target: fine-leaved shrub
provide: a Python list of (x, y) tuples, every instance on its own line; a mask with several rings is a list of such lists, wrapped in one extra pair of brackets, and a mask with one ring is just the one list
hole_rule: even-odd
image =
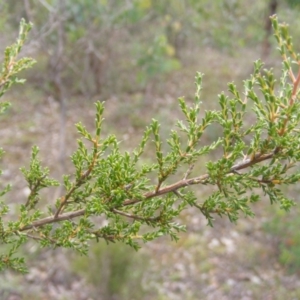
[[(283, 193), (282, 187), (295, 184), (299, 181), (300, 139), (299, 129), (300, 111), (299, 93), (300, 71), (300, 56), (294, 51), (287, 25), (278, 23), (277, 17), (271, 17), (283, 64), (280, 78), (276, 80), (273, 71), (264, 69), (260, 61), (254, 62), (254, 71), (250, 78), (244, 81), (244, 90), (240, 93), (232, 82), (228, 84), (229, 95), (222, 93), (218, 96), (220, 108), (215, 111), (208, 110), (199, 118), (199, 111), (204, 109), (200, 98), (202, 74), (196, 74), (196, 91), (193, 105), (189, 106), (184, 98), (179, 98), (179, 105), (183, 116), (166, 141), (161, 138), (159, 122), (154, 119), (146, 129), (137, 148), (131, 152), (121, 151), (120, 144), (114, 135), (102, 136), (104, 103), (96, 102), (95, 131), (90, 133), (81, 123), (76, 125), (80, 136), (77, 149), (71, 157), (74, 167), (74, 173), (63, 176), (63, 194), (53, 203), (48, 203), (48, 207), (41, 209), (37, 205), (41, 199), (40, 190), (53, 186), (60, 186), (59, 182), (50, 177), (48, 168), (42, 167), (38, 155), (38, 146), (33, 146), (29, 168), (21, 168), (31, 193), (19, 207), (18, 215), (13, 222), (8, 214), (10, 208), (4, 201), (0, 202), (0, 241), (7, 251), (0, 254), (0, 270), (10, 268), (20, 271), (26, 271), (24, 259), (16, 254), (19, 247), (31, 238), (44, 247), (62, 247), (75, 249), (87, 254), (89, 241), (103, 239), (108, 242), (122, 242), (138, 249), (142, 243), (166, 235), (177, 241), (179, 232), (185, 230), (184, 225), (177, 223), (179, 214), (189, 206), (195, 207), (207, 220), (212, 227), (215, 215), (227, 216), (231, 222), (236, 222), (240, 215), (253, 216), (251, 204), (267, 196), (272, 204), (276, 202), (285, 210), (289, 210), (295, 203)], [(16, 77), (20, 71), (32, 66), (34, 62), (31, 58), (17, 58), (31, 25), (21, 20), (19, 39), (11, 46), (6, 48), (0, 76), (0, 97), (15, 83), (24, 82)], [(217, 160), (211, 161), (208, 156), (205, 174), (193, 174), (193, 166), (199, 159), (213, 150), (221, 154)], [(220, 138), (211, 144), (206, 145), (201, 137), (212, 123), (220, 129)], [(198, 198), (192, 186), (211, 186), (211, 192), (206, 199)], [(147, 163), (142, 159), (144, 151), (149, 145), (153, 152), (153, 163)], [(6, 102), (0, 102), (0, 112), (4, 115), (10, 104)], [(8, 200), (10, 186), (6, 186), (1, 192)], [(174, 174), (181, 179), (174, 182)], [(251, 124), (247, 121), (250, 114)]]

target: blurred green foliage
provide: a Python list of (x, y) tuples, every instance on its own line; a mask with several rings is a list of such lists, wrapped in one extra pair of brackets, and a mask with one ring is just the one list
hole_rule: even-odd
[[(38, 56), (47, 57), (38, 76), (33, 75), (33, 81), (46, 90), (55, 89), (55, 84), (49, 85), (49, 81), (55, 81), (55, 77), (59, 71), (69, 95), (82, 94), (86, 96), (101, 95), (105, 97), (113, 91), (120, 92), (133, 91), (143, 89), (149, 84), (163, 80), (168, 74), (179, 69), (189, 61), (185, 51), (191, 47), (199, 49), (201, 55), (201, 47), (208, 46), (232, 53), (236, 52), (238, 48), (251, 45), (256, 46), (263, 38), (264, 14), (268, 3), (256, 0), (251, 2), (244, 0), (240, 1), (176, 0), (172, 1), (134, 0), (127, 1), (115, 0), (108, 1), (104, 0), (95, 1), (85, 0), (74, 1), (68, 0), (61, 2), (52, 0), (45, 2), (28, 2), (24, 7), (23, 2), (7, 4), (9, 16), (6, 26), (11, 26), (15, 29), (21, 17), (25, 17), (32, 22), (35, 26), (31, 39), (36, 42)], [(262, 17), (254, 20), (253, 15)]]
[(267, 233), (272, 235), (272, 237), (275, 242), (274, 244), (276, 248), (275, 251), (279, 263), (283, 265), (288, 271), (291, 274), (295, 273), (300, 274), (300, 235), (299, 226), (300, 228), (299, 208), (295, 208), (292, 213), (288, 215), (275, 208), (271, 211), (273, 212), (272, 217), (268, 221), (263, 224), (263, 228)]
[(132, 252), (131, 248), (125, 245), (117, 244), (110, 244), (108, 245), (104, 242), (100, 242), (92, 245), (88, 256), (77, 256), (72, 262), (73, 268), (75, 272), (81, 274), (94, 288), (95, 297), (101, 295), (105, 299), (143, 299), (145, 294), (154, 296), (155, 292), (148, 289), (145, 289), (143, 281), (143, 274), (149, 263), (149, 257), (142, 253)]
[(286, 0), (289, 5), (293, 8), (299, 8), (300, 2), (299, 0)]
[(140, 49), (143, 47), (139, 47), (138, 52), (139, 52), (137, 62), (137, 64), (140, 68), (138, 74), (138, 81), (144, 84), (149, 81), (153, 77), (170, 72), (180, 68), (180, 61), (174, 57), (175, 53), (175, 49), (169, 44), (165, 35), (160, 35), (155, 38), (150, 48), (146, 49)]

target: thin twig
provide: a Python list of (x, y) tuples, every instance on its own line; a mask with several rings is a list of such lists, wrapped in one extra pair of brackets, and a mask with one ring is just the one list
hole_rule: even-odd
[(47, 175), (46, 174), (42, 176), (37, 182), (32, 189), (31, 187), (30, 189), (30, 193), (27, 199), (27, 202), (25, 204), (25, 208), (26, 206), (27, 208), (30, 203), (31, 198), (34, 193), (35, 193), (37, 189), (40, 185), (43, 179), (45, 179)]
[[(210, 177), (208, 173), (200, 176), (185, 180), (181, 180), (175, 183), (162, 188), (156, 192), (156, 191), (145, 193), (143, 199), (129, 199), (124, 201), (118, 208), (131, 205), (150, 199), (154, 197), (163, 195), (172, 192), (176, 191), (181, 188), (191, 185), (199, 184), (203, 184), (207, 183)], [(37, 228), (49, 224), (59, 222), (72, 219), (78, 217), (83, 216), (86, 212), (85, 208), (77, 211), (64, 213), (57, 216), (56, 215), (44, 218), (34, 222), (19, 229), (19, 231), (25, 231), (33, 228)], [(228, 171), (227, 175), (234, 173), (239, 170), (244, 169), (263, 161), (273, 158), (276, 153), (278, 153), (277, 149), (267, 154), (262, 154), (258, 153), (251, 158), (246, 159), (240, 162), (235, 165)]]
[(130, 218), (138, 220), (147, 221), (155, 221), (159, 220), (159, 217), (150, 217), (148, 218), (142, 217), (135, 215), (131, 214), (118, 210), (114, 208), (113, 210), (112, 208), (112, 212), (114, 212), (120, 215)]
[(188, 169), (184, 176), (183, 180), (186, 180), (187, 178), (191, 173), (194, 167), (194, 164), (191, 164)]
[(19, 231), (25, 231), (34, 228), (34, 227), (37, 228), (45, 225), (48, 224), (54, 223), (71, 219), (81, 216), (85, 214), (85, 209), (82, 209), (74, 212), (70, 212), (62, 214), (56, 217), (54, 216), (47, 217), (34, 222), (19, 229)]
[(65, 196), (61, 197), (61, 202), (54, 216), (54, 218), (58, 219), (58, 217), (61, 212), (61, 211), (66, 204), (68, 200), (76, 189), (80, 187), (84, 182), (87, 177), (89, 176), (93, 169), (95, 162), (97, 154), (94, 155), (93, 161), (86, 172), (82, 175), (69, 191)]

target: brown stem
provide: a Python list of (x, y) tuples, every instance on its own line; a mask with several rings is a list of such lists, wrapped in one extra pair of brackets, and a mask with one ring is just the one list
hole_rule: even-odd
[[(54, 218), (56, 218), (57, 219), (63, 208), (66, 204), (68, 200), (71, 196), (73, 192), (83, 184), (85, 180), (89, 176), (93, 169), (97, 158), (98, 156), (98, 152), (96, 151), (94, 151), (94, 155), (93, 160), (87, 171), (82, 175), (69, 191), (66, 195), (61, 198), (61, 202), (54, 216)], [(98, 140), (97, 138), (94, 142), (94, 147), (97, 147), (98, 145)]]
[(112, 212), (113, 212), (120, 215), (130, 218), (137, 220), (148, 221), (156, 221), (160, 218), (158, 217), (152, 217), (146, 218), (131, 214), (127, 213), (123, 211), (118, 210), (114, 208), (113, 210), (112, 208)]
[(37, 182), (34, 186), (34, 187), (30, 189), (30, 193), (28, 197), (26, 204), (25, 202), (25, 207), (29, 207), (28, 206), (30, 203), (31, 198), (33, 194), (34, 194), (41, 184), (42, 181), (44, 181), (42, 180), (46, 178), (46, 175), (43, 175)]
[[(297, 91), (298, 93), (298, 88), (300, 81), (300, 61), (298, 61), (298, 73), (296, 79), (294, 76), (292, 71), (291, 69), (292, 75), (293, 87), (292, 94), (290, 99), (289, 104), (291, 107), (293, 105), (296, 99)], [(284, 121), (284, 123), (282, 128), (279, 133), (280, 136), (282, 136), (285, 132), (287, 125), (290, 119), (290, 115), (287, 115)]]
[(40, 227), (45, 225), (62, 221), (68, 220), (81, 216), (85, 214), (85, 209), (82, 209), (74, 212), (70, 212), (62, 214), (56, 217), (54, 216), (47, 217), (34, 222), (19, 229), (19, 231), (25, 231), (31, 229)]
[(293, 84), (292, 96), (290, 100), (290, 104), (291, 106), (294, 102), (297, 94), (298, 88), (300, 81), (300, 62), (298, 62), (298, 66), (299, 66), (297, 77), (293, 83)]
[[(168, 186), (164, 187), (157, 191), (145, 193), (143, 199), (130, 200), (130, 199), (124, 201), (122, 205), (118, 208), (126, 206), (133, 205), (142, 201), (166, 194), (177, 190), (184, 187), (191, 185), (199, 184), (203, 184), (207, 182), (210, 177), (208, 173), (200, 176), (188, 179), (184, 179), (177, 182)], [(63, 221), (68, 220), (84, 215), (86, 211), (85, 208), (77, 211), (72, 212), (68, 212), (63, 214), (51, 216), (34, 222), (19, 229), (19, 231), (25, 231), (33, 228), (37, 228), (49, 224)], [(251, 158), (248, 158), (240, 162), (233, 166), (227, 174), (231, 174), (239, 170), (247, 168), (258, 163), (272, 158), (278, 151), (276, 148), (273, 152), (265, 154), (258, 153)], [(124, 215), (127, 214), (124, 212), (120, 212)], [(120, 214), (119, 210), (116, 212)]]

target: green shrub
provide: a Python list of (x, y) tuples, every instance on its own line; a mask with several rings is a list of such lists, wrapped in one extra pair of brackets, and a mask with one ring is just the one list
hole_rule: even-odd
[(90, 248), (89, 255), (77, 257), (73, 262), (73, 267), (76, 273), (81, 273), (94, 288), (96, 295), (94, 296), (99, 296), (99, 292), (104, 299), (115, 298), (117, 294), (120, 299), (142, 299), (144, 294), (142, 278), (143, 271), (147, 267), (149, 258), (139, 253), (133, 253), (128, 246), (117, 244), (110, 244), (108, 245), (104, 242), (100, 242), (96, 244), (94, 243)]
[[(299, 146), (300, 142), (299, 128), (300, 112), (299, 92), (300, 72), (295, 66), (300, 67), (300, 56), (295, 53), (287, 25), (278, 23), (274, 15), (272, 21), (283, 62), (282, 74), (277, 83), (272, 70), (262, 70), (263, 63), (255, 61), (253, 75), (245, 81), (243, 95), (232, 82), (228, 84), (229, 96), (223, 93), (218, 96), (220, 109), (216, 111), (206, 111), (200, 119), (202, 74), (197, 73), (194, 103), (189, 107), (184, 98), (179, 98), (179, 105), (184, 117), (171, 132), (166, 142), (161, 135), (161, 126), (155, 118), (146, 129), (138, 147), (133, 152), (125, 152), (120, 149), (120, 144), (114, 135), (102, 136), (104, 103), (96, 102), (95, 132), (90, 134), (81, 123), (76, 125), (81, 138), (78, 142), (78, 148), (71, 157), (75, 169), (74, 174), (65, 175), (63, 179), (64, 194), (45, 209), (39, 208), (38, 204), (41, 198), (40, 190), (61, 184), (49, 176), (49, 169), (41, 166), (37, 146), (33, 147), (29, 168), (20, 168), (31, 190), (27, 199), (21, 206), (14, 222), (8, 219), (9, 206), (2, 200), (0, 208), (0, 242), (9, 246), (8, 251), (0, 255), (0, 269), (10, 268), (20, 271), (26, 270), (23, 258), (16, 255), (17, 249), (29, 239), (36, 240), (43, 247), (62, 247), (75, 249), (86, 255), (90, 240), (113, 242), (122, 242), (137, 250), (144, 243), (165, 235), (178, 240), (178, 232), (185, 230), (185, 226), (177, 222), (179, 214), (189, 206), (193, 206), (207, 218), (208, 224), (212, 226), (215, 215), (227, 216), (231, 222), (236, 222), (240, 215), (254, 216), (251, 205), (263, 198), (261, 192), (273, 203), (278, 203), (282, 209), (289, 210), (294, 204), (293, 200), (286, 196), (282, 187), (298, 183), (300, 174), (297, 168), (300, 158)], [(29, 58), (16, 59), (31, 26), (22, 21), (18, 41), (6, 49), (0, 79), (0, 97), (15, 83), (22, 82), (15, 76), (22, 70), (32, 66), (33, 60)], [(216, 124), (220, 129), (220, 138), (209, 145), (204, 145), (202, 138), (211, 124)], [(189, 188), (196, 185), (210, 185), (211, 192), (206, 199), (198, 199), (194, 189)], [(206, 173), (191, 176), (196, 162), (206, 160)], [(142, 156), (146, 146), (153, 150), (153, 162), (143, 162)], [(220, 154), (219, 159), (211, 162), (207, 156), (212, 150)], [(4, 114), (10, 104), (2, 101), (0, 111)], [(10, 187), (6, 186), (0, 193), (8, 198)], [(253, 120), (251, 126), (246, 121), (249, 114)], [(174, 182), (174, 174), (181, 179)]]
[(272, 219), (264, 223), (263, 226), (264, 230), (271, 235), (274, 242), (274, 251), (277, 257), (279, 263), (285, 267), (289, 273), (299, 273), (300, 267), (300, 237), (299, 228), (300, 224), (299, 213), (299, 209), (297, 208), (293, 210), (293, 214), (283, 215), (281, 211), (275, 211)]

